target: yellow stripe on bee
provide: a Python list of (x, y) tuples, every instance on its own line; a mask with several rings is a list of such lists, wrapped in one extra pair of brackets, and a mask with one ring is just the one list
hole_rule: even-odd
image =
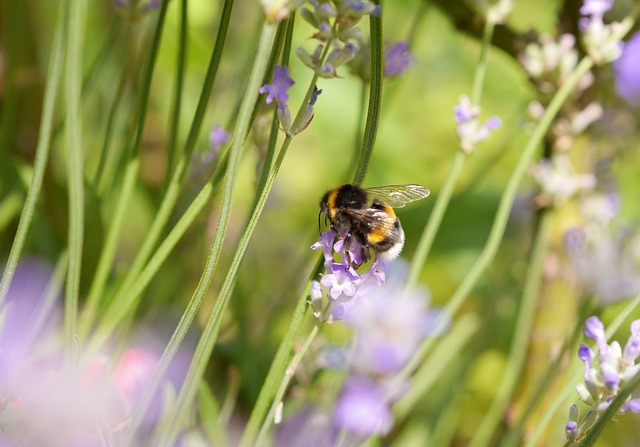
[(372, 245), (375, 245), (382, 242), (387, 236), (388, 232), (384, 227), (380, 227), (376, 229), (367, 234), (367, 242)]
[(337, 188), (332, 191), (329, 194), (327, 198), (327, 202), (329, 213), (329, 217), (330, 219), (334, 219), (336, 215), (337, 211), (335, 206), (339, 188)]
[(394, 211), (392, 207), (391, 207), (386, 204), (384, 204), (385, 206), (384, 210), (394, 221), (396, 217), (396, 216)]
[(387, 225), (381, 225), (377, 227), (372, 229), (372, 231), (367, 234), (367, 242), (372, 245), (378, 244), (384, 241), (388, 237), (390, 233), (390, 229), (393, 225), (395, 223), (396, 217), (394, 210), (386, 204), (384, 204), (384, 212), (388, 215), (384, 217)]

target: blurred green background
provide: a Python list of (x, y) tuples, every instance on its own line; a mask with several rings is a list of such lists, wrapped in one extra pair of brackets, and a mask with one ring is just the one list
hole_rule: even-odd
[[(208, 374), (214, 389), (221, 394), (236, 372), (240, 377), (239, 415), (250, 409), (317, 256), (308, 249), (317, 239), (318, 202), (324, 191), (352, 178), (348, 169), (360, 143), (356, 140), (362, 104), (363, 83), (341, 66), (338, 79), (321, 79), (317, 86), (323, 90), (315, 109), (315, 118), (307, 130), (294, 139), (243, 262), (231, 304)], [(416, 56), (416, 65), (399, 78), (386, 80), (376, 146), (365, 185), (417, 183), (430, 187), (433, 196), (398, 211), (408, 238), (403, 255), (409, 261), (458, 148), (453, 111), (461, 95), (470, 93), (480, 51), (479, 39), (453, 25), (451, 16), (434, 4), (418, 0), (384, 2), (383, 31), (385, 43), (411, 38), (411, 52)], [(495, 47), (489, 54), (487, 76), (482, 98), (483, 120), (494, 114), (502, 118), (502, 126), (469, 157), (420, 281), (431, 290), (433, 305), (443, 306), (463, 279), (485, 243), (501, 194), (529, 134), (525, 124), (528, 104), (536, 96), (523, 69), (511, 55)], [(109, 145), (105, 178), (118, 184), (123, 158), (131, 143), (140, 71), (145, 62), (155, 21), (154, 13), (134, 23), (123, 19), (109, 0), (90, 2), (83, 46), (84, 74), (82, 118), (87, 190), (86, 229), (81, 296), (86, 295), (117, 195), (117, 189), (105, 193), (92, 187), (122, 70), (127, 74), (121, 106), (114, 118), (114, 136)], [(437, 421), (438, 411), (456, 396), (459, 422), (455, 445), (463, 445), (481, 419), (495, 392), (507, 354), (533, 230), (535, 183), (527, 178), (514, 208), (507, 235), (493, 264), (460, 314), (478, 315), (482, 327), (457, 362), (460, 367), (404, 427), (396, 445), (414, 445), (424, 427), (415, 421)], [(26, 191), (38, 137), (43, 90), (56, 15), (56, 1), (0, 1), (2, 46), (0, 56), (0, 96), (3, 124), (0, 151), (0, 251), (3, 261), (9, 252)], [(179, 25), (178, 2), (172, 0), (152, 86), (149, 112), (144, 133), (140, 177), (129, 210), (109, 288), (113, 288), (127, 269), (154, 216), (166, 184), (169, 119), (171, 115)], [(141, 324), (162, 327), (163, 336), (168, 337), (198, 281), (215, 229), (218, 199), (212, 201), (147, 289), (139, 315)], [(196, 151), (209, 151), (208, 133), (217, 123), (231, 131), (237, 103), (244, 91), (262, 18), (257, 1), (237, 0), (220, 68)], [(637, 120), (612, 93), (610, 68), (598, 69), (598, 97), (606, 109), (605, 119), (576, 144), (614, 145), (622, 155), (614, 160), (611, 171), (623, 201), (623, 215), (634, 223), (640, 210), (636, 194), (638, 186)], [(67, 205), (65, 147), (62, 116), (58, 113), (44, 187), (25, 251), (55, 262), (66, 245)], [(189, 0), (188, 54), (178, 144), (184, 143), (192, 120), (216, 32), (221, 1)], [(251, 210), (261, 154), (250, 137), (246, 145), (225, 248), (199, 322), (206, 318)], [(536, 2), (516, 1), (507, 25), (517, 33), (554, 33), (561, 0), (541, 0)], [(600, 446), (636, 446), (640, 431), (636, 416), (624, 416), (610, 426)], [(291, 76), (295, 81), (289, 102), (296, 110), (311, 77), (311, 72), (292, 55)], [(193, 173), (183, 190), (171, 223), (175, 223), (204, 182)], [(313, 51), (312, 28), (298, 20), (293, 45)], [(570, 333), (571, 309), (545, 323)], [(562, 443), (565, 409), (549, 436), (549, 446)], [(340, 328), (326, 328), (325, 338), (340, 337)], [(560, 314), (572, 304), (558, 304)]]

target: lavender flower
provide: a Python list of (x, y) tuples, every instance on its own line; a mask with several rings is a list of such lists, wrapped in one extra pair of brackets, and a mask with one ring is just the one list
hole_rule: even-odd
[(592, 174), (575, 174), (571, 166), (571, 162), (566, 155), (558, 154), (551, 160), (545, 158), (530, 168), (531, 175), (537, 180), (541, 187), (542, 191), (536, 199), (539, 206), (546, 206), (552, 204), (556, 206), (562, 205), (579, 192), (583, 190), (590, 190), (595, 187), (596, 179)]
[(563, 83), (576, 66), (578, 61), (578, 52), (575, 46), (576, 40), (572, 34), (561, 34), (556, 42), (550, 35), (542, 34), (539, 38), (539, 42), (531, 43), (526, 47), (524, 52), (520, 57), (520, 62), (526, 70), (529, 76), (537, 81), (542, 80), (554, 80), (554, 86), (544, 87), (545, 93), (549, 93), (555, 90), (555, 88)]
[(288, 107), (286, 103), (289, 97), (287, 90), (295, 83), (290, 76), (288, 67), (279, 66), (275, 66), (273, 76), (273, 80), (271, 84), (266, 84), (259, 88), (259, 93), (263, 94), (267, 92), (266, 103), (269, 104), (275, 100), (280, 108)]
[(475, 145), (489, 137), (491, 131), (501, 126), (501, 121), (499, 117), (495, 116), (489, 118), (485, 124), (481, 125), (478, 117), (481, 110), (479, 106), (472, 105), (469, 97), (465, 95), (461, 97), (460, 102), (455, 108), (454, 113), (455, 119), (458, 124), (457, 129), (457, 133), (460, 140), (460, 146), (463, 151), (470, 154), (474, 149)]
[(613, 6), (613, 0), (585, 0), (579, 12), (585, 16), (579, 21), (579, 26), (583, 34), (583, 40), (589, 54), (598, 64), (610, 62), (616, 60), (622, 52), (623, 44), (621, 40), (623, 32), (623, 28), (621, 24), (617, 22), (606, 24), (603, 21), (604, 14)]
[[(311, 54), (303, 48), (297, 48), (296, 53), (302, 63), (310, 68), (319, 76), (323, 78), (334, 78), (338, 76), (337, 69), (354, 58), (359, 52), (362, 45), (362, 32), (357, 26), (358, 22), (366, 15), (378, 15), (380, 11), (380, 6), (368, 0), (351, 0), (347, 1), (324, 1), (320, 2), (314, 1), (308, 2), (313, 9), (303, 7), (300, 11), (301, 17), (317, 31), (311, 36), (320, 42)], [(328, 46), (332, 46), (327, 55)]]
[(627, 42), (620, 58), (613, 62), (613, 66), (615, 77), (615, 84), (616, 92), (632, 106), (638, 108), (640, 107), (640, 32), (636, 32)]
[(602, 21), (604, 14), (612, 8), (613, 4), (613, 0), (585, 0), (583, 4), (580, 9), (580, 13), (586, 16), (590, 15), (592, 20), (597, 20)]
[(618, 198), (612, 194), (591, 196), (582, 204), (581, 208), (587, 222), (585, 228), (572, 228), (565, 233), (565, 247), (574, 265), (577, 275), (588, 292), (594, 294), (601, 304), (608, 304), (637, 295), (640, 291), (640, 273), (637, 268), (640, 258), (640, 236), (635, 232), (618, 226), (614, 227), (611, 223), (619, 208)]
[(407, 42), (403, 41), (398, 41), (387, 48), (385, 52), (384, 59), (385, 63), (384, 70), (384, 75), (388, 77), (394, 77), (400, 75), (415, 64), (415, 58), (409, 51), (409, 46)]
[[(348, 248), (344, 245), (344, 237), (339, 237), (332, 229), (321, 234), (319, 241), (312, 245), (312, 249), (322, 249), (324, 257), (325, 272), (318, 284), (312, 284), (311, 299), (315, 316), (329, 322), (344, 319), (356, 300), (366, 296), (374, 289), (384, 284), (386, 265), (379, 260), (377, 256), (367, 270), (361, 273), (356, 272), (354, 266), (359, 266), (362, 262), (362, 248), (354, 239)], [(334, 253), (341, 257), (339, 262), (334, 261)], [(324, 296), (328, 301), (325, 307)]]
[(348, 297), (355, 295), (356, 289), (356, 281), (360, 279), (360, 277), (352, 267), (339, 263), (333, 263), (331, 266), (332, 273), (325, 274), (320, 281), (322, 285), (330, 289), (330, 295), (333, 300), (337, 299), (340, 295), (344, 294)]
[[(392, 427), (391, 407), (408, 389), (407, 380), (395, 380), (396, 376), (409, 362), (426, 336), (434, 334), (436, 317), (440, 315), (427, 309), (427, 294), (423, 289), (405, 290), (399, 287), (382, 286), (370, 291), (364, 298), (354, 301), (344, 321), (354, 330), (354, 345), (347, 350), (350, 366), (349, 376), (341, 392), (333, 414), (334, 423), (339, 431), (346, 430), (351, 434), (359, 438), (366, 438), (373, 435), (386, 434)], [(396, 283), (392, 277), (390, 283)]]
[[(110, 430), (109, 436), (115, 437), (121, 427), (128, 423), (143, 388), (149, 381), (160, 356), (157, 352), (144, 346), (126, 348), (121, 356), (117, 357), (105, 353), (79, 360), (72, 373), (61, 368), (63, 355), (59, 305), (55, 294), (46, 293), (51, 270), (44, 262), (27, 260), (19, 265), (7, 299), (4, 317), (0, 323), (0, 402), (2, 402), (3, 426), (0, 435), (0, 445), (81, 447), (99, 445), (106, 430)], [(160, 415), (162, 403), (158, 397), (157, 404), (150, 409), (143, 424), (156, 424)], [(180, 365), (182, 369), (180, 380), (184, 377), (185, 365)], [(167, 376), (175, 378), (172, 370)], [(120, 445), (117, 440), (112, 444)]]
[[(584, 382), (577, 385), (576, 390), (581, 400), (591, 408), (580, 421), (577, 404), (573, 404), (570, 409), (568, 421), (565, 428), (565, 432), (568, 442), (574, 442), (591, 428), (598, 418), (609, 406), (620, 390), (640, 372), (640, 364), (634, 364), (640, 353), (640, 319), (631, 323), (631, 334), (623, 350), (617, 341), (607, 343), (604, 325), (595, 315), (587, 319), (584, 332), (587, 337), (596, 341), (597, 353), (585, 344), (581, 344), (577, 354), (584, 365)], [(619, 413), (631, 412), (640, 413), (640, 399), (632, 399), (630, 395), (620, 408)]]
[(389, 403), (385, 401), (385, 390), (377, 383), (365, 377), (355, 376), (348, 379), (340, 394), (333, 413), (333, 420), (336, 427), (340, 430), (347, 430), (359, 437), (366, 438), (375, 435), (384, 435), (390, 431), (393, 421)]
[(352, 365), (355, 370), (363, 373), (388, 375), (397, 373), (404, 368), (413, 355), (424, 338), (431, 333), (433, 328), (434, 314), (427, 309), (428, 295), (425, 290), (414, 290), (410, 292), (384, 287), (371, 292), (366, 299), (356, 302), (345, 322), (353, 328), (356, 334), (356, 344), (353, 351)]
[[(640, 372), (640, 364), (634, 364), (640, 352), (640, 319), (631, 323), (631, 334), (623, 351), (617, 341), (607, 343), (603, 324), (596, 316), (588, 318), (585, 327), (585, 336), (596, 340), (597, 354), (586, 345), (582, 344), (578, 352), (579, 358), (584, 362), (584, 383), (577, 385), (577, 391), (581, 399), (598, 413), (602, 413), (624, 385)], [(637, 412), (640, 408), (640, 400), (629, 397), (620, 411), (624, 412), (628, 411)]]
[(291, 134), (291, 115), (287, 103), (289, 96), (287, 90), (295, 83), (290, 77), (288, 67), (276, 66), (275, 65), (272, 83), (263, 85), (258, 92), (262, 94), (267, 93), (266, 102), (268, 104), (272, 103), (275, 99), (278, 105), (277, 110), (278, 117), (282, 128), (287, 134)]

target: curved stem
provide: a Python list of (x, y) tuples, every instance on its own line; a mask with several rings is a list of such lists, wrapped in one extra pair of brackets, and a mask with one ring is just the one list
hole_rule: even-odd
[[(487, 241), (477, 260), (468, 273), (443, 310), (442, 317), (437, 319), (435, 331), (437, 332), (443, 329), (448, 316), (455, 314), (469, 294), (494, 257), (504, 234), (507, 222), (518, 188), (531, 161), (535, 152), (560, 108), (579, 80), (594, 65), (591, 58), (585, 57), (579, 64), (563, 86), (558, 91), (551, 102), (524, 149), (517, 163), (501, 197), (498, 209)], [(418, 351), (399, 376), (399, 380), (404, 380), (420, 363), (435, 341), (433, 338), (427, 338)]]
[(355, 172), (353, 178), (353, 183), (360, 184), (364, 181), (369, 162), (372, 155), (375, 143), (381, 108), (383, 77), (382, 36), (382, 27), (380, 17), (370, 16), (371, 61), (371, 75), (369, 95), (369, 102), (365, 127), (362, 144), (358, 155), (358, 159)]
[(106, 310), (105, 315), (120, 314), (123, 307), (131, 302), (131, 297), (128, 292), (137, 277), (142, 271), (159, 239), (178, 198), (188, 163), (200, 133), (205, 114), (209, 103), (209, 98), (218, 69), (227, 32), (234, 0), (226, 0), (223, 9), (218, 33), (210, 61), (203, 87), (185, 146), (154, 219), (148, 232), (122, 283), (116, 292), (115, 296)]
[(77, 316), (83, 246), (84, 226), (84, 196), (83, 153), (81, 107), (81, 85), (82, 47), (86, 10), (86, 1), (69, 1), (67, 32), (66, 40), (67, 60), (65, 81), (66, 117), (66, 131), (68, 148), (67, 153), (68, 184), (69, 190), (69, 218), (68, 239), (69, 253), (64, 305), (64, 359), (65, 369), (69, 370), (75, 361), (77, 353)]
[[(265, 24), (257, 51), (255, 61), (242, 103), (232, 145), (229, 154), (222, 201), (216, 232), (205, 267), (197, 287), (181, 320), (165, 350), (152, 379), (135, 411), (134, 422), (132, 430), (136, 429), (147, 409), (163, 375), (182, 341), (208, 288), (217, 265), (229, 221), (242, 147), (249, 130), (251, 113), (258, 96), (258, 90), (269, 59), (269, 51), (273, 44), (276, 26), (272, 24)], [(170, 424), (159, 428), (157, 442), (161, 445), (172, 445), (182, 424), (183, 417), (188, 409), (196, 390), (201, 376), (201, 372), (206, 366), (204, 347), (212, 337), (207, 337), (207, 327), (210, 336), (213, 329), (209, 323), (201, 338), (176, 403), (171, 409)], [(216, 308), (221, 300), (220, 297), (216, 302)]]
[[(272, 362), (248, 421), (239, 444), (240, 447), (248, 447), (255, 444), (255, 440), (261, 423), (264, 419), (270, 403), (277, 392), (277, 388), (278, 383), (285, 374), (285, 366), (307, 315), (308, 307), (307, 299), (310, 288), (310, 282), (308, 282), (299, 299), (296, 307), (293, 313), (293, 317), (291, 323), (283, 340), (280, 345)], [(315, 277), (322, 263), (319, 264), (311, 276)]]
[(550, 236), (552, 215), (546, 209), (541, 216), (531, 258), (528, 266), (528, 270), (516, 323), (516, 329), (508, 358), (508, 362), (499, 388), (489, 409), (470, 443), (471, 447), (487, 446), (502, 417), (504, 411), (515, 388), (526, 357), (530, 332), (535, 314), (535, 310), (542, 282), (543, 266)]
[[(558, 392), (555, 400), (546, 410), (545, 414), (538, 424), (535, 430), (527, 440), (523, 447), (533, 447), (538, 445), (538, 441), (544, 430), (556, 414), (559, 408), (566, 400), (571, 393), (575, 391), (576, 384), (580, 381), (583, 376), (583, 369), (581, 364), (574, 363), (570, 377), (563, 389)], [(640, 306), (640, 295), (638, 295), (619, 313), (611, 324), (606, 328), (606, 335), (607, 339), (613, 335), (621, 326), (626, 319)]]
[(65, 6), (64, 2), (60, 2), (59, 6), (56, 31), (54, 36), (44, 95), (41, 127), (39, 133), (32, 177), (21, 214), (17, 229), (0, 283), (0, 308), (3, 306), (19, 261), (34, 214), (41, 189), (50, 149), (54, 109), (64, 63), (64, 49), (63, 42), (64, 34)]
[[(417, 282), (420, 274), (426, 262), (434, 240), (452, 196), (454, 188), (457, 183), (463, 167), (467, 158), (467, 153), (460, 150), (456, 153), (453, 164), (443, 186), (437, 196), (435, 205), (419, 241), (411, 266), (407, 282), (407, 288), (414, 286)], [(487, 21), (484, 29), (479, 62), (474, 77), (471, 100), (473, 104), (479, 104), (481, 100), (482, 90), (486, 73), (488, 53), (495, 25), (493, 22)]]
[(274, 420), (275, 414), (281, 402), (291, 380), (294, 376), (297, 368), (300, 362), (312, 343), (319, 331), (320, 323), (318, 319), (316, 323), (298, 351), (296, 353), (291, 360), (286, 370), (286, 372), (274, 396), (273, 402), (258, 434), (255, 444), (257, 447), (264, 444), (266, 436), (271, 425)]
[(113, 216), (90, 289), (83, 315), (80, 333), (81, 337), (86, 337), (93, 324), (109, 273), (115, 257), (122, 229), (138, 176), (138, 170), (140, 162), (139, 153), (142, 142), (153, 74), (161, 41), (168, 5), (168, 0), (164, 0), (161, 7), (143, 79), (139, 100), (135, 136), (126, 165), (122, 187), (114, 211)]
[(433, 242), (451, 198), (456, 184), (464, 166), (467, 156), (463, 151), (458, 151), (455, 156), (453, 165), (442, 188), (437, 195), (436, 202), (417, 246), (413, 259), (411, 263), (409, 275), (407, 281), (407, 288), (413, 287), (417, 282), (428, 257)]
[(180, 24), (178, 36), (178, 48), (176, 74), (174, 89), (173, 107), (171, 109), (172, 113), (170, 121), (170, 129), (168, 141), (168, 151), (167, 172), (166, 176), (167, 182), (170, 178), (170, 174), (173, 170), (176, 156), (180, 154), (177, 142), (178, 138), (178, 131), (181, 114), (184, 77), (187, 51), (186, 51), (188, 28), (188, 0), (181, 0), (180, 7)]

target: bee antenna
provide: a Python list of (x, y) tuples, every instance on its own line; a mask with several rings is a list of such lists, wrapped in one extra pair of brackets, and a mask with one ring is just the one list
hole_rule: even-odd
[(320, 210), (318, 216), (318, 227), (320, 237), (322, 235), (321, 228), (321, 218), (322, 210)]

